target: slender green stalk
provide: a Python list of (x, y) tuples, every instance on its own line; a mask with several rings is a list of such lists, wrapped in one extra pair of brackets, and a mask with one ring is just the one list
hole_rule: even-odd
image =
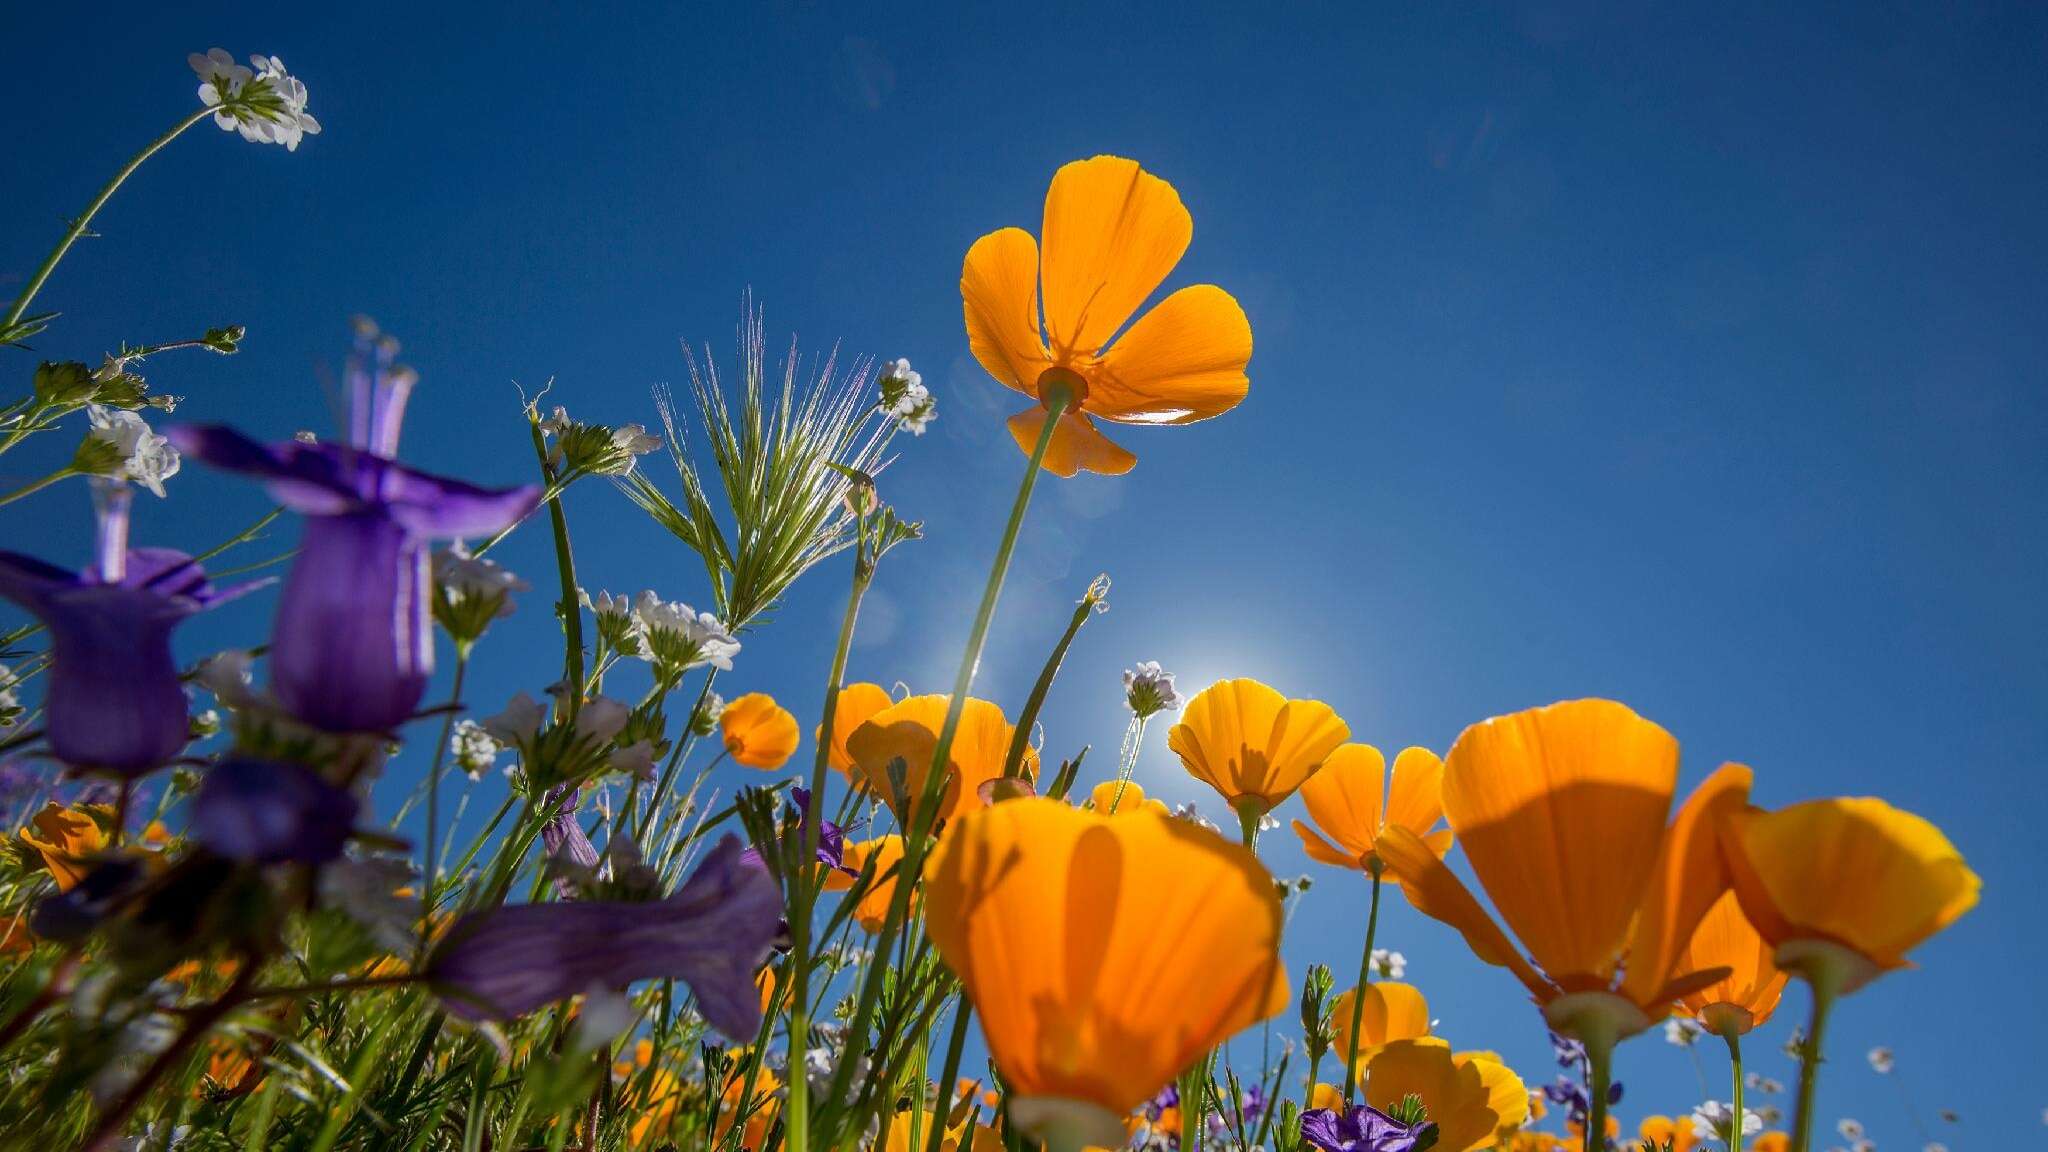
[(0, 507), (9, 504), (32, 494), (79, 473), (75, 467), (67, 465), (11, 491), (0, 494)]
[(1179, 1093), (1180, 1146), (1183, 1152), (1200, 1152), (1205, 1126), (1205, 1091), (1208, 1074), (1208, 1055), (1204, 1054), (1182, 1078)]
[[(955, 682), (947, 712), (920, 795), (905, 829), (905, 852), (887, 916), (876, 939), (876, 956), (886, 953), (905, 921), (926, 851), (926, 838), (936, 814), (937, 801), (954, 741), (1028, 505), (1059, 419), (1073, 402), (1072, 394), (1056, 387), (1046, 403), (1048, 413), (1028, 464), (991, 569)], [(871, 967), (863, 983), (848, 1029), (849, 1044), (864, 1036), (881, 990), (884, 965), (877, 963)], [(835, 1100), (844, 1096), (855, 1060), (841, 1060), (833, 1078), (832, 1095)]]
[(1723, 1034), (1728, 1047), (1732, 1071), (1732, 1093), (1730, 1129), (1727, 1143), (1729, 1152), (1743, 1152), (1744, 1094), (1743, 1070), (1739, 1033), (1731, 1028)]
[[(570, 687), (558, 703), (564, 721), (573, 723), (581, 704), (584, 654), (581, 611), (566, 518), (558, 492), (548, 503), (562, 594), (558, 607), (564, 630), (564, 683)], [(529, 412), (531, 438), (545, 480), (551, 488), (556, 478), (537, 415)]]
[(1834, 1001), (1838, 993), (1838, 983), (1822, 968), (1809, 974), (1809, 984), (1812, 994), (1812, 1010), (1802, 1056), (1795, 1117), (1795, 1135), (1791, 1152), (1807, 1152), (1810, 1148), (1816, 1085), (1821, 1060), (1824, 1030)]
[(1609, 1092), (1611, 1088), (1611, 1071), (1613, 1044), (1611, 1037), (1588, 1038), (1584, 1041), (1590, 1073), (1589, 1080), (1590, 1105), (1585, 1136), (1585, 1152), (1604, 1152), (1606, 1145), (1606, 1130)]
[(1376, 855), (1367, 869), (1370, 879), (1370, 907), (1360, 965), (1358, 982), (1354, 990), (1350, 1027), (1351, 1043), (1345, 1061), (1344, 1097), (1347, 1105), (1352, 1102), (1357, 1085), (1357, 1065), (1361, 1036), (1363, 1007), (1366, 991), (1371, 979), (1373, 954), (1382, 883), (1382, 869)]
[(959, 997), (938, 1082), (940, 1105), (933, 1117), (925, 1148), (935, 1151), (942, 1148), (944, 1125), (954, 1105), (954, 1084), (957, 1077), (973, 1008), (964, 992)]
[(4, 318), (0, 320), (0, 331), (11, 330), (26, 311), (30, 303), (72, 245), (86, 233), (92, 219), (127, 179), (149, 158), (194, 125), (214, 114), (215, 108), (203, 107), (175, 125), (132, 157), (107, 183), (79, 217), (73, 221), (63, 237), (49, 254), (18, 295)]
[[(430, 911), (435, 905), (434, 895), (438, 872), (438, 846), (440, 819), (439, 803), (440, 779), (456, 716), (456, 709), (452, 707), (447, 712), (432, 760), (428, 777), (428, 787), (422, 908)], [(450, 695), (453, 706), (461, 702), (470, 648), (463, 644), (458, 650)], [(423, 957), (432, 941), (431, 916), (422, 916), (420, 951)]]

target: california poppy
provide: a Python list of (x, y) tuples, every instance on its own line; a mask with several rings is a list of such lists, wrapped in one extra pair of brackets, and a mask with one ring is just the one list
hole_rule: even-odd
[(719, 720), (724, 746), (732, 759), (745, 766), (766, 770), (780, 769), (790, 758), (800, 743), (800, 733), (795, 717), (765, 693), (748, 693), (729, 702), (720, 715)]
[(18, 837), (22, 845), (39, 856), (60, 892), (70, 891), (91, 867), (92, 858), (107, 847), (109, 839), (101, 820), (112, 821), (114, 812), (109, 807), (80, 805), (68, 808), (47, 802), (45, 806), (31, 821), (33, 828), (21, 828)]
[(1638, 1132), (1640, 1139), (1661, 1152), (1689, 1152), (1698, 1141), (1689, 1118), (1674, 1119), (1663, 1115), (1650, 1115), (1640, 1123)]
[(961, 289), (970, 348), (995, 379), (1039, 403), (1008, 421), (1011, 434), (1028, 454), (1036, 445), (1057, 392), (1068, 398), (1042, 464), (1056, 474), (1128, 472), (1136, 458), (1097, 430), (1093, 417), (1126, 424), (1185, 424), (1213, 417), (1236, 406), (1248, 392), (1252, 335), (1243, 311), (1229, 294), (1211, 284), (1181, 288), (1126, 326), (1181, 258), (1192, 236), (1192, 219), (1172, 186), (1127, 158), (1099, 156), (1059, 168), (1046, 195), (1042, 246), (1023, 228), (1004, 228), (976, 240), (963, 263)]
[(1723, 1036), (1745, 1034), (1768, 1021), (1778, 1004), (1788, 976), (1772, 961), (1773, 949), (1744, 915), (1737, 894), (1732, 890), (1721, 895), (1696, 927), (1679, 966), (1685, 969), (1729, 968), (1729, 974), (1711, 986), (1694, 990), (1681, 998), (1682, 1007), (1710, 1031)]
[(1530, 1092), (1526, 1085), (1497, 1052), (1480, 1050), (1454, 1052), (1454, 1062), (1471, 1065), (1479, 1071), (1482, 1083), (1488, 1091), (1489, 1107), (1497, 1114), (1495, 1146), (1506, 1144), (1530, 1117)]
[(1438, 1131), (1437, 1152), (1465, 1152), (1492, 1144), (1503, 1121), (1480, 1060), (1458, 1060), (1446, 1045), (1424, 1041), (1403, 1039), (1384, 1046), (1365, 1064), (1364, 1093), (1367, 1105), (1385, 1112), (1398, 1106), (1409, 1094), (1419, 1097)]
[(1195, 696), (1168, 734), (1168, 745), (1191, 775), (1215, 788), (1241, 816), (1256, 819), (1288, 797), (1323, 766), (1349, 736), (1349, 728), (1329, 706), (1319, 701), (1288, 699), (1274, 689), (1253, 679), (1233, 679), (1216, 683)]
[(1096, 785), (1091, 791), (1089, 800), (1092, 810), (1108, 815), (1126, 814), (1149, 809), (1163, 815), (1170, 814), (1165, 804), (1155, 798), (1148, 798), (1142, 787), (1133, 781), (1108, 780)]
[[(1360, 1023), (1357, 1033), (1357, 1058), (1362, 1061), (1390, 1042), (1423, 1038), (1430, 1034), (1430, 1019), (1427, 1004), (1421, 992), (1411, 985), (1392, 981), (1380, 981), (1363, 986), (1364, 1003), (1358, 1007)], [(1333, 1052), (1342, 1058), (1352, 1053), (1354, 998), (1360, 994), (1360, 989), (1350, 989), (1338, 995), (1332, 1003), (1331, 1014), (1334, 1026)]]
[(940, 840), (926, 872), (926, 931), (976, 1007), (990, 1052), (1010, 1091), (1009, 1116), (1030, 1131), (1059, 1133), (1065, 1143), (1116, 1146), (1124, 1139), (1123, 1117), (1225, 1038), (1284, 1009), (1290, 992), (1278, 951), (1283, 913), (1270, 876), (1254, 855), (1191, 823), (1147, 811), (1105, 816), (1034, 796), (967, 813)]
[(876, 683), (858, 682), (841, 686), (833, 711), (833, 730), (828, 743), (820, 725), (814, 737), (828, 748), (828, 762), (832, 768), (852, 778), (854, 771), (853, 761), (847, 746), (848, 739), (862, 724), (893, 703), (888, 691)]
[[(890, 807), (903, 827), (911, 827), (912, 801), (922, 794), (950, 702), (947, 695), (912, 696), (874, 714), (847, 738), (847, 748), (856, 771)], [(940, 790), (936, 815), (940, 821), (982, 807), (981, 784), (1004, 776), (1005, 759), (1015, 731), (998, 705), (971, 697), (965, 704), (949, 754), (946, 779)], [(1027, 748), (1020, 769), (1025, 778), (1036, 778), (1038, 766), (1036, 752)]]
[[(873, 876), (853, 914), (856, 923), (871, 934), (880, 931), (886, 920), (898, 878), (893, 871), (899, 868), (904, 854), (904, 841), (901, 835), (892, 834), (870, 840), (846, 843), (843, 855), (844, 870), (835, 869), (825, 872), (824, 891), (845, 891), (854, 887), (858, 876), (871, 868)], [(917, 898), (913, 892), (911, 909), (915, 911)]]
[(1458, 738), (1446, 762), (1444, 804), (1450, 823), (1495, 907), (1528, 952), (1528, 959), (1430, 846), (1405, 828), (1388, 827), (1376, 846), (1419, 910), (1458, 929), (1481, 960), (1510, 969), (1530, 990), (1554, 1030), (1603, 1047), (1649, 1026), (1676, 998), (1725, 976), (1727, 970), (1693, 971), (1680, 967), (1681, 953), (1699, 920), (1728, 883), (1713, 833), (1713, 818), (1740, 808), (1747, 798), (1748, 769), (1726, 765), (1697, 789), (1666, 828), (1678, 767), (1678, 744), (1664, 730), (1617, 702), (1582, 699), (1496, 718), (1470, 727)]
[(1350, 869), (1376, 870), (1377, 857), (1373, 847), (1382, 829), (1389, 825), (1402, 826), (1424, 841), (1440, 858), (1448, 852), (1453, 840), (1451, 830), (1434, 828), (1442, 817), (1443, 762), (1430, 750), (1410, 746), (1397, 755), (1389, 781), (1384, 755), (1371, 745), (1352, 743), (1341, 746), (1328, 756), (1321, 769), (1302, 784), (1300, 792), (1315, 828), (1297, 819), (1292, 824), (1308, 856), (1319, 862)]

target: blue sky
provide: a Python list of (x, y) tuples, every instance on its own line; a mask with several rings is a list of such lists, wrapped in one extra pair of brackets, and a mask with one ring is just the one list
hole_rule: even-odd
[[(1330, 701), (1367, 742), (1444, 748), (1469, 721), (1578, 694), (1620, 697), (1681, 738), (1687, 786), (1725, 759), (1755, 765), (1761, 802), (1873, 792), (1941, 823), (1987, 881), (1980, 909), (1838, 1015), (1821, 1120), (1858, 1116), (1884, 1148), (1919, 1146), (1897, 1090), (1950, 1148), (2038, 1139), (2046, 1093), (2026, 1056), (2048, 1020), (2033, 970), (2046, 938), (2023, 892), (2048, 862), (2029, 824), (2046, 799), (2048, 468), (2048, 229), (2038, 208), (2048, 148), (2048, 18), (2018, 8), (1890, 9), (1854, 21), (1737, 5), (1703, 15), (1545, 5), (1271, 10), (1254, 26), (1234, 6), (925, 12), (804, 5), (654, 14), (636, 8), (360, 6), (325, 14), (267, 5), (179, 14), (154, 6), (12, 16), (21, 44), (0, 84), (10, 107), (0, 291), (9, 295), (108, 172), (192, 104), (189, 50), (278, 53), (307, 84), (325, 132), (292, 155), (200, 128), (143, 169), (52, 281), (40, 303), (66, 313), (37, 351), (71, 358), (238, 321), (251, 331), (241, 356), (162, 358), (149, 375), (190, 420), (229, 419), (261, 435), (334, 427), (325, 390), (356, 311), (400, 335), (423, 378), (403, 454), (438, 471), (506, 483), (530, 472), (514, 379), (595, 420), (652, 420), (649, 385), (684, 380), (678, 340), (730, 357), (741, 292), (756, 292), (775, 340), (913, 360), (940, 398), (940, 422), (889, 473), (886, 495), (931, 534), (884, 567), (851, 671), (935, 691), (949, 678), (1020, 462), (999, 423), (1016, 405), (967, 355), (956, 283), (961, 254), (983, 231), (1036, 224), (1051, 171), (1097, 151), (1131, 155), (1176, 185), (1196, 219), (1194, 244), (1168, 286), (1214, 281), (1241, 300), (1257, 334), (1249, 401), (1219, 421), (1122, 437), (1141, 459), (1130, 477), (1047, 483), (1034, 510), (979, 686), (1015, 712), (1069, 605), (1098, 570), (1114, 577), (1113, 610), (1086, 630), (1045, 713), (1050, 749), (1114, 758), (1122, 667), (1158, 658), (1193, 686), (1240, 674)], [(1396, 900), (1382, 927), (1457, 1044), (1500, 1048), (1532, 1079), (1548, 1077), (1542, 1033), (1511, 982)], [(705, 600), (696, 563), (615, 494), (593, 483), (569, 500), (586, 583)], [(767, 689), (813, 715), (844, 583), (829, 569), (811, 576), (722, 687)], [(207, 547), (262, 511), (254, 490), (194, 468), (140, 512), (138, 541)], [(471, 698), (483, 709), (555, 675), (544, 590), (495, 637)], [(1362, 929), (1363, 884), (1320, 870), (1289, 954), (1351, 971)], [(1623, 1048), (1624, 1118), (1689, 1109), (1701, 1097), (1687, 1058), (1651, 1035)], [(88, 541), (84, 493), (66, 488), (8, 509), (6, 544), (78, 563)], [(261, 638), (267, 598), (190, 629), (190, 652)], [(1199, 798), (1153, 732), (1139, 779), (1174, 800)], [(1804, 1004), (1795, 992), (1750, 1064), (1789, 1081), (1775, 1043)], [(525, 533), (503, 556), (544, 581), (546, 539)], [(53, 447), (5, 460), (0, 485), (35, 476)], [(1265, 845), (1277, 873), (1308, 867), (1286, 833)], [(1874, 1043), (1899, 1051), (1891, 1082), (1861, 1061)]]

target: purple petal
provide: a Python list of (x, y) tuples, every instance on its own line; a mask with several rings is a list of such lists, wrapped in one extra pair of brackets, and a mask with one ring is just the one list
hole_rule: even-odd
[(301, 765), (228, 758), (209, 768), (194, 799), (191, 822), (193, 838), (210, 850), (225, 858), (252, 863), (324, 863), (339, 857), (355, 825), (360, 806), (355, 796)]
[(537, 507), (543, 489), (532, 485), (499, 490), (481, 488), (458, 480), (434, 476), (389, 463), (380, 471), (378, 493), (392, 518), (419, 536), (436, 538), (492, 535), (519, 522)]
[(1349, 1152), (1350, 1145), (1346, 1142), (1341, 1131), (1337, 1111), (1330, 1109), (1311, 1109), (1300, 1114), (1300, 1135), (1304, 1140), (1325, 1152)]
[(191, 600), (119, 585), (57, 584), (48, 580), (49, 566), (11, 556), (0, 557), (0, 572), (16, 577), (0, 589), (35, 614), (50, 631), (52, 661), (45, 700), (47, 737), (53, 753), (76, 768), (109, 772), (131, 779), (161, 766), (179, 753), (189, 740), (186, 697), (169, 647), (173, 628), (200, 607)]
[(380, 515), (367, 513), (309, 518), (279, 604), (270, 655), (274, 691), (286, 708), (298, 719), (327, 731), (389, 731), (409, 718), (422, 698), (434, 665), (426, 549), (413, 535)]
[(364, 501), (358, 468), (352, 466), (364, 455), (358, 450), (293, 442), (271, 445), (256, 441), (226, 426), (184, 426), (169, 427), (164, 434), (178, 450), (221, 469), (258, 477), (275, 500), (294, 511), (315, 516), (344, 514), (359, 508)]
[(766, 958), (781, 915), (780, 891), (762, 866), (743, 861), (739, 838), (724, 836), (682, 889), (667, 900), (649, 903), (573, 902), (506, 906), (473, 914), (456, 923), (429, 962), (429, 972), (454, 1015), (469, 1019), (510, 1019), (596, 986), (620, 988), (640, 979), (671, 977), (684, 980), (696, 995), (700, 1011), (711, 1025), (735, 1040), (749, 1039), (760, 1025), (759, 1000), (752, 978)]
[(19, 553), (0, 551), (0, 595), (32, 611), (36, 611), (35, 605), (48, 593), (60, 588), (75, 587), (83, 582), (79, 574)]

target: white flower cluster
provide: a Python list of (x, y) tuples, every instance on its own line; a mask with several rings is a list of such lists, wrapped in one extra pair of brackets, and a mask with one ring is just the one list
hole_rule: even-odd
[(455, 601), (496, 602), (495, 616), (502, 617), (510, 614), (515, 606), (509, 593), (530, 589), (529, 583), (491, 560), (472, 555), (461, 541), (456, 541), (433, 556), (433, 575), (435, 580)]
[(645, 590), (634, 604), (633, 615), (653, 662), (662, 675), (678, 677), (691, 669), (708, 665), (726, 671), (732, 670), (732, 659), (740, 650), (741, 644), (711, 612), (699, 612), (682, 602), (665, 602), (651, 590)]
[(1142, 719), (1163, 711), (1181, 709), (1185, 700), (1177, 691), (1174, 673), (1165, 671), (1158, 661), (1145, 661), (1122, 673), (1126, 705), (1135, 715)]
[(1696, 1043), (1704, 1033), (1703, 1027), (1693, 1019), (1673, 1016), (1664, 1021), (1664, 1034), (1667, 1042), (1674, 1045), (1688, 1047)]
[(1371, 965), (1377, 975), (1383, 979), (1400, 980), (1405, 976), (1406, 966), (1406, 958), (1401, 952), (1375, 948), (1371, 954)]
[(449, 751), (456, 763), (472, 781), (481, 779), (503, 752), (503, 745), (480, 724), (473, 720), (463, 719), (454, 724), (450, 739)]
[[(1734, 1131), (1735, 1116), (1732, 1105), (1726, 1102), (1709, 1100), (1699, 1105), (1691, 1115), (1696, 1139), (1727, 1141)], [(1762, 1131), (1763, 1119), (1756, 1111), (1745, 1108), (1741, 1114), (1740, 1131), (1745, 1137)]]
[(556, 406), (549, 417), (538, 422), (539, 431), (555, 442), (549, 456), (567, 472), (596, 474), (620, 477), (633, 473), (638, 458), (660, 448), (663, 441), (638, 423), (629, 423), (614, 429), (604, 425), (582, 423), (571, 418), (564, 407)]
[(204, 54), (192, 53), (187, 60), (201, 81), (197, 94), (205, 106), (215, 109), (214, 120), (223, 131), (236, 131), (247, 141), (281, 145), (294, 152), (304, 136), (320, 134), (321, 125), (306, 109), (308, 98), (306, 86), (288, 73), (278, 56), (252, 55), (251, 66), (240, 65), (224, 49), (214, 48)]
[(1894, 1055), (1891, 1049), (1880, 1045), (1869, 1050), (1867, 1058), (1872, 1070), (1880, 1074), (1889, 1074), (1894, 1068)]
[(883, 367), (879, 384), (881, 396), (879, 407), (884, 414), (897, 422), (899, 430), (921, 437), (936, 415), (936, 401), (922, 382), (921, 374), (913, 370), (908, 360), (900, 358)]
[[(638, 777), (652, 776), (656, 751), (651, 740), (643, 739), (604, 751), (631, 721), (632, 708), (608, 697), (598, 696), (584, 702), (576, 712), (570, 740), (562, 753), (583, 762), (602, 753), (602, 762), (590, 764)], [(515, 747), (528, 759), (537, 753), (550, 708), (522, 690), (513, 697), (502, 712), (480, 721), (481, 735), (504, 747)], [(547, 742), (551, 748), (559, 748), (561, 743), (551, 738)], [(580, 769), (566, 774), (583, 775)]]
[(156, 434), (136, 412), (93, 404), (87, 408), (90, 424), (89, 439), (110, 446), (114, 459), (112, 470), (107, 475), (136, 482), (159, 498), (165, 496), (163, 481), (179, 472), (182, 461), (180, 453), (166, 438)]

